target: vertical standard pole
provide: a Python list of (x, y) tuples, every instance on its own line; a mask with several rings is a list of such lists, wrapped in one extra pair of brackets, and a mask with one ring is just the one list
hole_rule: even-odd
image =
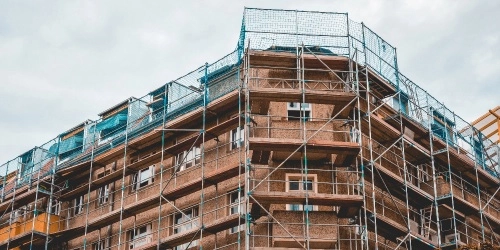
[(54, 155), (54, 160), (53, 165), (51, 170), (51, 187), (48, 205), (48, 206), (46, 233), (45, 250), (48, 250), (49, 238), (51, 218), (52, 210), (52, 205), (54, 192), (55, 178), (56, 168), (58, 163), (59, 153), (59, 149), (61, 140), (61, 136), (58, 136), (57, 140), (57, 144), (56, 151)]
[[(302, 104), (305, 103), (305, 79), (304, 56), (304, 45), (302, 42), (302, 47), (300, 53), (299, 79), (301, 88), (302, 96), (300, 106), (300, 117), (303, 130), (303, 154), (303, 188), (305, 185), (307, 188), (308, 177), (308, 172), (307, 149), (307, 131), (306, 122), (307, 118), (305, 115), (305, 110), (303, 110)], [(310, 247), (310, 227), (309, 222), (310, 224), (309, 211), (309, 201), (308, 194), (309, 190), (305, 187), (305, 205), (304, 210), (305, 214), (306, 242), (306, 246), (308, 250)], [(313, 187), (318, 184), (312, 183)], [(312, 116), (312, 114), (309, 115)]]
[[(363, 249), (368, 249), (369, 244), (368, 231), (368, 224), (366, 204), (367, 204), (365, 192), (366, 188), (365, 181), (365, 175), (364, 156), (363, 143), (362, 132), (361, 117), (361, 113), (360, 109), (357, 109), (357, 114), (355, 111), (353, 116), (357, 117), (357, 124), (359, 131), (360, 157), (361, 185), (363, 196), (363, 206), (364, 208), (362, 212), (364, 216), (364, 228), (363, 226), (364, 241), (362, 239), (362, 244), (364, 243), (365, 245)], [(359, 108), (361, 104), (360, 99), (359, 84), (360, 86), (359, 77), (359, 50), (356, 48), (355, 52), (356, 56), (355, 79), (357, 104)], [(361, 23), (362, 27), (362, 42), (364, 58), (363, 58), (365, 66), (365, 76), (368, 80), (367, 69), (366, 71), (367, 66), (366, 49), (364, 29), (364, 23)], [(362, 222), (360, 218), (360, 225), (362, 225)]]
[(159, 187), (160, 187), (158, 212), (157, 245), (157, 250), (160, 250), (161, 236), (161, 218), (162, 206), (163, 184), (164, 161), (165, 139), (165, 131), (166, 121), (167, 109), (169, 85), (167, 83), (164, 87), (163, 107), (162, 124), (161, 147), (161, 151), (160, 174), (160, 182)]
[(407, 230), (410, 235), (408, 236), (410, 249), (413, 249), (412, 242), (411, 232), (410, 217), (410, 210), (408, 190), (408, 175), (412, 175), (408, 170), (405, 152), (404, 128), (402, 118), (403, 120), (403, 115), (402, 94), (399, 81), (399, 76), (397, 58), (397, 52), (395, 47), (394, 49), (394, 62), (395, 74), (397, 93), (399, 105), (399, 111), (398, 109), (399, 116), (401, 143), (401, 147), (403, 166), (404, 179), (405, 199), (407, 222)]
[[(42, 166), (39, 167), (37, 175), (37, 180), (36, 191), (34, 208), (32, 221), (31, 236), (30, 249), (33, 249), (33, 242), (34, 232), (36, 217), (38, 214), (37, 207), (38, 199), (38, 195), (40, 191), (40, 173), (42, 169)], [(33, 149), (32, 161), (33, 165), (33, 170), (35, 167), (35, 155), (38, 148), (39, 147), (35, 147), (35, 149)], [(30, 183), (32, 180), (32, 176), (30, 176)], [(41, 161), (43, 160), (40, 160), (39, 164), (41, 164)]]
[(249, 147), (249, 130), (250, 126), (248, 126), (250, 119), (249, 115), (250, 111), (249, 88), (249, 73), (250, 69), (249, 58), (250, 42), (249, 40), (247, 50), (244, 57), (244, 79), (242, 87), (245, 92), (245, 102), (244, 111), (245, 127), (249, 129), (244, 130), (245, 138), (245, 187), (244, 185), (245, 192), (247, 213), (246, 220), (246, 224), (245, 231), (246, 229), (245, 240), (245, 248), (246, 250), (250, 249), (251, 222), (250, 205), (250, 176), (251, 166), (249, 156), (250, 156)]
[[(362, 191), (362, 194), (365, 194), (364, 171), (364, 166), (363, 162), (364, 156), (364, 151), (362, 146), (361, 146), (363, 142), (362, 137), (361, 123), (360, 114), (360, 108), (356, 111), (353, 111), (354, 122), (353, 127), (359, 129), (359, 135), (360, 152), (359, 169), (361, 176), (358, 176)], [(363, 224), (362, 219), (364, 215), (364, 225), (360, 231), (362, 235), (361, 245), (361, 249), (368, 249), (367, 221), (366, 204), (366, 195), (363, 195), (363, 205), (364, 209), (359, 212), (363, 214), (363, 216), (360, 216), (359, 221), (360, 225), (359, 226), (360, 228)], [(355, 71), (354, 79), (355, 81), (355, 85), (359, 86), (358, 54), (358, 50), (356, 47), (354, 52), (353, 57), (356, 56), (356, 62), (355, 69), (350, 69)], [(358, 108), (360, 105), (359, 90), (356, 95)], [(358, 133), (355, 129), (353, 129), (353, 133)], [(356, 165), (356, 169), (358, 168)], [(352, 64), (352, 62), (349, 63)]]
[(429, 144), (430, 152), (432, 171), (433, 181), (434, 199), (434, 203), (436, 214), (438, 242), (438, 247), (441, 246), (441, 229), (439, 215), (439, 206), (437, 198), (438, 197), (437, 188), (437, 180), (436, 165), (434, 157), (433, 142), (433, 134), (431, 126), (432, 116), (432, 110), (429, 105), (428, 95), (426, 95), (426, 106), (430, 108), (427, 109), (428, 117), (428, 122)]
[[(203, 222), (204, 216), (204, 191), (205, 193), (204, 186), (204, 176), (205, 172), (204, 167), (205, 159), (204, 161), (205, 151), (205, 138), (206, 132), (205, 134), (206, 126), (206, 112), (208, 101), (207, 95), (208, 93), (208, 63), (205, 64), (204, 73), (203, 99), (202, 129), (201, 134), (202, 132), (201, 156), (201, 181), (200, 214), (200, 222), (201, 226), (200, 235), (200, 240), (199, 245), (201, 242), (203, 236), (204, 220)], [(202, 249), (202, 246), (200, 244), (199, 249)]]
[[(238, 249), (241, 249), (241, 237), (242, 233), (241, 227), (241, 215), (243, 214), (242, 203), (242, 198), (247, 197), (243, 191), (243, 197), (241, 196), (242, 194), (241, 190), (242, 186), (242, 181), (241, 177), (242, 173), (242, 169), (241, 167), (244, 154), (243, 150), (247, 149), (246, 142), (249, 140), (246, 137), (246, 133), (250, 128), (246, 128), (246, 124), (242, 124), (242, 118), (241, 120), (242, 112), (242, 96), (243, 82), (241, 79), (242, 75), (241, 74), (242, 70), (244, 70), (244, 64), (241, 57), (242, 56), (241, 52), (243, 48), (241, 40), (238, 46), (238, 51), (237, 76), (236, 80), (238, 84), (238, 128), (243, 128), (243, 139), (240, 132), (240, 139), (244, 142), (240, 142), (240, 146), (238, 149), (238, 211), (240, 216), (238, 224), (238, 236), (237, 243)], [(219, 140), (217, 140), (216, 164), (216, 168), (218, 168), (219, 150)], [(246, 198), (245, 200), (245, 218), (246, 216), (246, 212), (251, 210), (246, 207)]]
[[(91, 154), (90, 166), (88, 183), (87, 200), (86, 207), (85, 224), (83, 244), (83, 249), (85, 250), (86, 248), (86, 243), (87, 239), (86, 239), (88, 227), (88, 218), (89, 210), (90, 196), (92, 180), (94, 158), (95, 138), (96, 126), (97, 128), (97, 122), (96, 122), (93, 129), (94, 129), (93, 134), (93, 142)], [(83, 199), (80, 201), (82, 202), (85, 200)], [(76, 198), (79, 199), (79, 198), (80, 197)]]
[[(476, 185), (479, 208), (480, 217), (481, 225), (481, 230), (482, 240), (484, 243), (485, 239), (485, 227), (483, 210), (484, 208), (482, 205), (480, 193), (480, 187), (478, 173), (478, 169), (477, 158), (474, 162), (475, 174), (477, 187)], [(483, 141), (481, 137), (480, 131), (477, 131), (478, 135), (478, 143), (482, 143)], [(474, 127), (471, 127), (472, 131), (473, 131), (472, 136), (474, 137), (476, 130)], [(472, 139), (472, 145), (474, 148), (474, 139)], [(482, 156), (479, 156), (482, 163)]]
[[(369, 136), (368, 139), (368, 147), (370, 158), (369, 164), (371, 168), (371, 172), (372, 200), (373, 210), (372, 215), (374, 219), (375, 248), (377, 250), (378, 248), (378, 240), (377, 217), (376, 208), (375, 185), (375, 176), (373, 156), (373, 151), (371, 125), (371, 106), (370, 101), (371, 97), (370, 92), (370, 86), (368, 78), (368, 70), (365, 66), (366, 83), (367, 93), (366, 97), (367, 107), (368, 129)], [(363, 23), (362, 24), (363, 37), (365, 37), (364, 33), (365, 31), (365, 27)], [(366, 58), (366, 44), (364, 40), (365, 56)], [(359, 84), (357, 88), (359, 95)]]
[[(118, 249), (120, 249), (121, 245), (121, 237), (123, 229), (123, 219), (124, 207), (125, 189), (126, 189), (125, 185), (125, 181), (127, 165), (126, 163), (127, 157), (128, 134), (129, 120), (129, 116), (127, 113), (127, 118), (125, 134), (124, 150), (123, 163), (122, 179), (121, 186), (121, 191), (120, 212), (120, 219), (118, 237)], [(130, 106), (131, 100), (129, 100), (128, 105), (128, 109), (130, 109)], [(134, 230), (135, 232), (135, 228), (134, 226)], [(135, 224), (135, 219), (134, 222)]]
[(459, 235), (457, 235), (457, 220), (455, 206), (454, 193), (453, 188), (454, 190), (453, 179), (453, 173), (451, 169), (450, 155), (449, 150), (449, 140), (450, 142), (449, 134), (447, 130), (448, 124), (446, 116), (446, 108), (445, 106), (441, 104), (443, 108), (442, 117), (443, 115), (444, 131), (443, 130), (445, 137), (444, 139), (446, 144), (446, 150), (448, 169), (448, 173), (450, 177), (450, 191), (452, 198), (451, 200), (452, 202), (453, 226), (454, 229), (455, 247), (459, 247), (457, 237), (459, 237)]

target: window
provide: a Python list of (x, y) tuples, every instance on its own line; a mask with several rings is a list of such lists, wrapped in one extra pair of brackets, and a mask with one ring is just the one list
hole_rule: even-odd
[[(110, 186), (108, 185), (106, 185), (101, 187), (97, 190), (97, 194), (98, 200), (97, 198), (98, 205), (102, 205), (108, 202), (109, 200), (109, 190)], [(108, 171), (98, 174), (97, 178), (99, 179), (102, 178), (110, 173), (109, 169)]]
[(23, 183), (31, 180), (32, 176), (32, 175), (36, 170), (34, 166), (33, 159), (33, 150), (31, 150), (20, 156), (21, 163), (21, 167), (20, 182)]
[(56, 199), (52, 199), (50, 206), (51, 206), (50, 209), (51, 214), (58, 215), (60, 214), (61, 204), (61, 202)]
[(239, 127), (232, 130), (231, 131), (231, 150), (234, 149), (240, 148), (243, 144), (244, 140), (244, 128), (240, 127)]
[(109, 247), (108, 240), (106, 239), (100, 239), (102, 240), (92, 243), (92, 250), (103, 250), (108, 248)]
[[(175, 214), (174, 219), (174, 232), (172, 233), (176, 234), (188, 231), (197, 227), (198, 225), (198, 207), (193, 207), (195, 208), (188, 209), (180, 213)], [(197, 245), (197, 241), (193, 241), (178, 246), (174, 249), (186, 249), (189, 247), (195, 246)]]
[(485, 163), (485, 158), (483, 152), (483, 143), (479, 140), (481, 139), (473, 139), (473, 144), (474, 154), (476, 159), (476, 163), (483, 167), (484, 167)]
[(149, 224), (143, 225), (134, 229), (129, 231), (129, 249), (135, 249), (141, 246), (143, 246), (147, 244), (152, 242), (152, 235), (151, 233), (152, 229), (152, 225), (150, 222)]
[(32, 214), (26, 211), (32, 210), (30, 206), (24, 206), (24, 207), (17, 209), (13, 214), (12, 221), (14, 222), (19, 220), (17, 219), (21, 219), (26, 220), (27, 213), (28, 214)]
[(429, 181), (431, 181), (432, 171), (429, 167), (429, 166), (425, 164), (420, 164), (422, 165), (417, 165), (418, 172), (418, 176), (417, 176), (419, 181), (422, 182), (426, 183)]
[[(286, 174), (286, 192), (302, 192), (307, 191), (317, 193), (317, 175), (312, 174), (305, 176), (301, 174)], [(301, 204), (287, 204), (287, 210), (292, 211), (304, 211), (305, 208), (309, 211), (313, 211), (317, 210), (317, 206), (309, 205), (305, 206)]]
[(350, 136), (351, 142), (360, 143), (360, 138), (361, 138), (360, 134), (361, 134), (359, 130), (358, 129), (354, 127), (350, 127)]
[[(244, 213), (244, 203), (243, 205), (244, 197), (244, 193), (242, 189), (239, 193), (237, 190), (235, 190), (229, 194), (229, 215), (237, 214)], [(230, 233), (236, 233), (243, 230), (245, 225), (243, 224), (238, 226), (237, 226), (230, 229)]]
[(132, 188), (133, 190), (137, 190), (153, 183), (154, 181), (154, 169), (155, 165), (151, 165), (151, 166), (141, 170), (133, 175), (133, 181)]
[(182, 171), (186, 169), (194, 166), (200, 163), (201, 161), (201, 152), (200, 148), (195, 146), (190, 149), (183, 152), (179, 153), (176, 160), (176, 164), (178, 165), (178, 171)]
[(454, 146), (455, 139), (454, 134), (454, 129), (455, 125), (453, 122), (443, 115), (436, 111), (432, 111), (433, 117), (433, 121), (431, 127), (434, 134), (443, 140), (449, 142), (450, 146)]
[(77, 198), (73, 201), (73, 215), (75, 215), (75, 216), (82, 213), (83, 212), (84, 204), (84, 197), (83, 195)]
[[(301, 104), (297, 102), (289, 102), (287, 106), (288, 114), (288, 120), (300, 120), (301, 116), (304, 120), (304, 121), (308, 121), (311, 117), (311, 105), (308, 103), (301, 103)], [(302, 111), (302, 116), (301, 114)]]

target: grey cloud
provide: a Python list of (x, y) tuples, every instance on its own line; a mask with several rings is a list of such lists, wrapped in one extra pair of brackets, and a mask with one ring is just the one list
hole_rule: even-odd
[(499, 86), (500, 72), (499, 33), (495, 18), (500, 15), (500, 5), (495, 1), (388, 1), (300, 1), (296, 0), (282, 1), (191, 1), (153, 1), (124, 3), (120, 1), (53, 1), (34, 1), (4, 1), (0, 10), (0, 115), (0, 163), (5, 162), (33, 147), (41, 144), (88, 118), (95, 119), (98, 113), (130, 96), (139, 96), (208, 62), (213, 62), (235, 49), (244, 6), (346, 12), (351, 19), (364, 23), (398, 49), (399, 66), (403, 73), (466, 119), (471, 120), (499, 104), (500, 94), (493, 90)]

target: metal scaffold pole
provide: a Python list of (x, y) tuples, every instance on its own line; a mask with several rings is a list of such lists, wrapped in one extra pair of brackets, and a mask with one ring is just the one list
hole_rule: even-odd
[[(439, 221), (438, 213), (439, 209), (438, 195), (437, 186), (437, 174), (436, 170), (437, 168), (436, 164), (437, 164), (435, 160), (433, 146), (433, 134), (431, 126), (432, 109), (431, 111), (430, 108), (427, 110), (428, 118), (428, 127), (429, 139), (430, 145), (429, 143), (431, 161), (433, 181), (434, 199), (434, 204), (436, 212), (437, 220)], [(437, 223), (437, 227), (438, 243), (439, 247), (442, 243), (441, 238), (441, 231), (440, 224), (442, 223)], [(428, 98), (426, 98), (426, 104), (430, 103), (429, 102)]]
[[(201, 138), (202, 136), (201, 151), (201, 182), (200, 205), (200, 226), (201, 226), (199, 239), (201, 244), (203, 236), (205, 224), (204, 219), (205, 215), (204, 214), (204, 208), (205, 196), (204, 198), (205, 190), (205, 145), (206, 123), (206, 116), (208, 100), (208, 63), (206, 63), (204, 69), (204, 76), (203, 95), (203, 106), (202, 123)], [(199, 248), (202, 249), (202, 246)]]
[[(238, 61), (237, 76), (236, 80), (238, 85), (237, 92), (238, 90), (238, 128), (243, 128), (243, 139), (240, 132), (240, 146), (238, 149), (238, 190), (237, 188), (238, 196), (238, 210), (239, 216), (237, 238), (237, 248), (240, 249), (242, 248), (242, 234), (244, 235), (245, 239), (248, 238), (245, 234), (246, 230), (246, 223), (247, 213), (251, 210), (247, 205), (248, 197), (245, 191), (241, 189), (243, 184), (243, 189), (245, 189), (244, 182), (247, 180), (243, 177), (242, 181), (242, 174), (246, 172), (244, 167), (242, 172), (242, 165), (244, 166), (244, 161), (246, 161), (246, 153), (248, 140), (247, 133), (251, 128), (246, 126), (245, 120), (242, 121), (242, 116), (244, 117), (243, 109), (245, 108), (245, 104), (242, 102), (244, 95), (243, 91), (244, 79), (243, 81), (244, 75), (245, 65), (244, 60), (245, 56), (243, 52), (244, 50), (244, 41), (238, 42)], [(218, 150), (219, 148), (219, 140), (217, 140), (217, 159), (219, 156)], [(242, 220), (243, 222), (243, 230), (241, 230), (242, 226)], [(244, 200), (245, 204), (242, 204)]]
[[(244, 190), (245, 188), (246, 206), (247, 210), (245, 232), (245, 249), (250, 249), (250, 237), (252, 233), (251, 229), (251, 225), (252, 219), (250, 211), (251, 211), (250, 198), (251, 192), (250, 194), (251, 187), (250, 189), (251, 180), (250, 182), (251, 174), (251, 165), (249, 147), (249, 140), (250, 126), (248, 125), (250, 121), (250, 115), (249, 117), (250, 109), (249, 80), (250, 68), (250, 41), (248, 41), (247, 48), (243, 58), (244, 68), (244, 72), (242, 88), (244, 92), (244, 97), (245, 102), (244, 109), (244, 120), (245, 128), (249, 128), (244, 131), (245, 141), (245, 156), (244, 163), (245, 183)], [(242, 164), (241, 162), (238, 164)], [(253, 205), (256, 206), (256, 204)]]
[(91, 190), (92, 178), (94, 163), (94, 152), (96, 136), (95, 135), (96, 133), (97, 121), (94, 126), (93, 137), (92, 151), (91, 152), (90, 167), (88, 180), (87, 199), (86, 203), (85, 204), (86, 208), (85, 219), (84, 236), (83, 243), (83, 249), (85, 250), (86, 248), (87, 242), (86, 235), (87, 237), (88, 223), (88, 219), (90, 203), (90, 194)]
[(161, 229), (162, 215), (162, 205), (163, 197), (162, 199), (163, 187), (163, 172), (166, 170), (164, 165), (165, 149), (165, 143), (166, 145), (165, 136), (166, 128), (168, 105), (169, 100), (168, 99), (169, 88), (169, 84), (164, 84), (163, 102), (162, 121), (161, 144), (161, 151), (160, 174), (159, 197), (158, 215), (157, 242), (157, 250), (160, 250), (161, 238), (162, 233)]
[[(56, 174), (56, 168), (58, 164), (59, 156), (59, 149), (61, 140), (61, 136), (57, 136), (57, 146), (56, 151), (54, 154), (54, 159), (52, 167), (50, 170), (51, 180), (50, 194), (49, 198), (47, 211), (48, 211), (47, 219), (46, 232), (45, 249), (48, 250), (49, 245), (50, 241), (50, 233), (51, 219), (52, 209), (52, 205), (53, 199)], [(60, 202), (57, 199), (56, 202)], [(58, 206), (57, 204), (56, 207)]]
[[(118, 248), (120, 248), (122, 244), (123, 222), (124, 211), (125, 189), (126, 191), (125, 181), (127, 174), (126, 169), (127, 171), (127, 154), (128, 138), (129, 122), (129, 115), (127, 115), (126, 125), (125, 130), (124, 155), (123, 153), (123, 168), (122, 172), (121, 189), (120, 211), (119, 227), (118, 236)], [(128, 107), (130, 110), (130, 105), (131, 101), (130, 99), (128, 102)], [(133, 229), (134, 233), (135, 231), (135, 226)], [(135, 224), (135, 219), (134, 222)]]
[[(378, 249), (378, 239), (377, 218), (375, 190), (375, 172), (373, 152), (372, 137), (371, 114), (371, 106), (369, 102), (370, 98), (370, 83), (368, 79), (368, 69), (365, 65), (366, 86), (367, 100), (367, 113), (366, 113), (368, 125), (368, 139), (369, 161), (369, 165), (371, 173), (371, 191), (373, 211), (370, 216), (372, 216), (374, 225), (375, 245), (375, 249)], [(363, 40), (365, 39), (365, 27), (363, 23), (362, 25)], [(365, 41), (363, 41), (363, 47), (365, 51), (367, 50)], [(359, 92), (359, 84), (358, 86), (358, 94)], [(366, 57), (366, 52), (365, 53), (365, 59)], [(361, 117), (358, 118), (361, 120)]]
[[(363, 195), (363, 209), (360, 209), (359, 223), (359, 227), (361, 227), (361, 233), (363, 238), (361, 241), (361, 249), (369, 249), (368, 240), (369, 242), (368, 233), (367, 211), (366, 207), (367, 203), (365, 193), (365, 177), (364, 170), (365, 168), (363, 158), (364, 160), (364, 152), (363, 147), (360, 147), (360, 156), (357, 164), (359, 164), (360, 174), (359, 180), (361, 187), (361, 192)], [(353, 111), (353, 128), (358, 128), (361, 137), (362, 132), (361, 127), (361, 110), (357, 108), (357, 111)], [(359, 72), (358, 63), (355, 63), (355, 69), (354, 82), (356, 87), (357, 97), (357, 103), (358, 107), (361, 105), (360, 101), (359, 84), (360, 86), (359, 76)], [(358, 62), (359, 51), (356, 47), (353, 57), (355, 56)], [(360, 145), (362, 145), (363, 141), (360, 136), (359, 141)], [(352, 64), (352, 61), (349, 63)]]
[[(302, 139), (304, 144), (301, 168), (302, 174), (302, 186), (307, 186), (308, 182), (308, 172), (307, 149), (307, 131), (306, 122), (308, 118), (306, 115), (303, 105), (305, 105), (306, 101), (305, 94), (305, 81), (304, 76), (305, 76), (304, 53), (304, 45), (302, 42), (301, 48), (298, 52), (297, 57), (298, 72), (298, 77), (302, 94), (301, 98), (300, 107), (300, 120), (302, 128)], [(305, 215), (304, 221), (305, 225), (305, 236), (306, 246), (308, 250), (310, 247), (310, 227), (309, 208), (312, 207), (309, 203), (309, 189), (305, 187), (305, 203), (303, 211)]]

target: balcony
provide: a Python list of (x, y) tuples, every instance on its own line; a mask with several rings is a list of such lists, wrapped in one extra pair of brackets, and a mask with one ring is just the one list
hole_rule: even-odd
[[(20, 219), (14, 222), (9, 226), (8, 223), (4, 227), (0, 229), (0, 248), (4, 249), (7, 245), (11, 248), (19, 247), (27, 244), (38, 245), (45, 244), (46, 236), (57, 232), (64, 229), (64, 224), (58, 215), (48, 215), (47, 213), (43, 213), (32, 218), (24, 220), (25, 219)], [(50, 219), (50, 226), (48, 224)]]
[[(292, 120), (275, 120), (275, 118), (265, 117), (261, 116), (256, 118), (260, 124), (269, 124), (264, 126), (257, 125), (252, 127), (250, 133), (249, 144), (250, 150), (253, 150), (252, 163), (267, 164), (272, 151), (272, 160), (300, 160), (304, 152), (304, 145), (306, 145), (307, 155), (307, 160), (316, 160), (331, 161), (334, 154), (335, 157), (334, 164), (338, 166), (349, 166), (358, 154), (360, 150), (359, 144), (352, 139), (351, 132), (347, 130), (336, 122), (329, 121), (326, 119), (321, 120), (307, 121), (304, 128), (300, 121)], [(265, 118), (274, 120), (267, 122), (261, 120)], [(304, 143), (304, 132), (307, 139), (307, 143)]]

